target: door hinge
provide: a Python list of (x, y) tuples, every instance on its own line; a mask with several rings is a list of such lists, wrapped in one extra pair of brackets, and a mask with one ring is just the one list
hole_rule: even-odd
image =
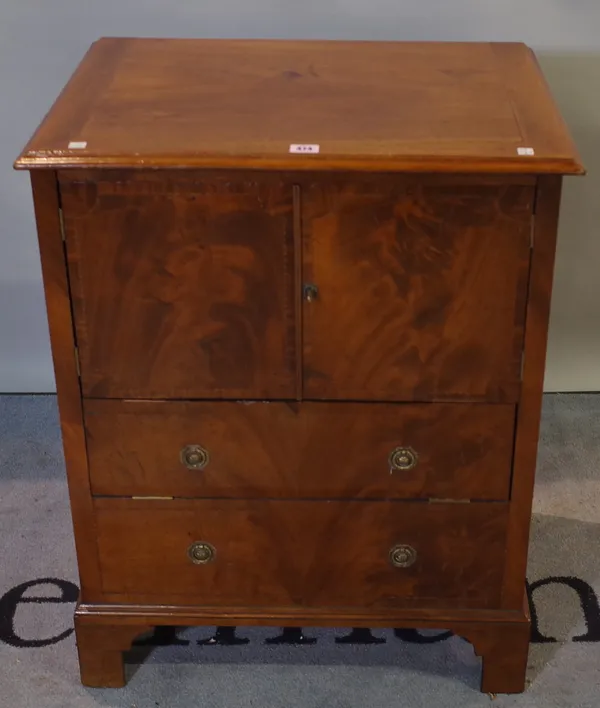
[(530, 229), (530, 249), (533, 249), (534, 243), (534, 236), (537, 208), (539, 189), (538, 187), (535, 191), (533, 199), (531, 218)]
[(467, 504), (471, 503), (471, 499), (465, 499), (443, 498), (429, 498), (428, 501), (430, 503), (434, 503), (457, 504)]
[(61, 207), (60, 206), (58, 210), (59, 216), (59, 220), (61, 236), (62, 241), (64, 242), (66, 241), (64, 223), (63, 211)]
[(132, 496), (131, 499), (134, 500), (172, 500), (175, 498), (171, 496)]
[(78, 378), (81, 378), (81, 374), (80, 361), (78, 347), (75, 347), (74, 350), (75, 359), (77, 374)]
[(533, 215), (531, 220), (530, 237), (530, 250), (532, 250), (534, 246), (535, 221), (535, 215)]

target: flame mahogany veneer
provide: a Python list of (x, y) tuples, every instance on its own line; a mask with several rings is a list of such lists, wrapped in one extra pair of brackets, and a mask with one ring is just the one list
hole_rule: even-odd
[(15, 164), (31, 174), (81, 585), (75, 623), (83, 683), (92, 686), (124, 685), (123, 653), (137, 635), (154, 626), (187, 624), (446, 628), (467, 638), (483, 661), (482, 690), (495, 693), (523, 691), (530, 629), (524, 587), (561, 178), (584, 170), (531, 51), (522, 44), (176, 40), (105, 38), (93, 45)]

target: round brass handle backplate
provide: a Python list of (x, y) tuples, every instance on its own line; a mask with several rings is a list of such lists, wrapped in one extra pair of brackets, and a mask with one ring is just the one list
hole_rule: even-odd
[(210, 544), (206, 542), (194, 542), (188, 549), (188, 556), (194, 564), (206, 564), (214, 560), (216, 553), (215, 548)]
[(405, 471), (413, 469), (417, 465), (418, 459), (417, 453), (410, 447), (396, 447), (391, 453), (389, 457), (389, 462), (391, 470)]
[(200, 445), (187, 445), (180, 451), (180, 459), (183, 465), (192, 470), (199, 470), (205, 468), (209, 461), (209, 452)]
[(415, 562), (417, 558), (417, 553), (415, 549), (409, 545), (399, 544), (391, 548), (389, 556), (392, 565), (399, 568), (406, 568), (412, 566)]

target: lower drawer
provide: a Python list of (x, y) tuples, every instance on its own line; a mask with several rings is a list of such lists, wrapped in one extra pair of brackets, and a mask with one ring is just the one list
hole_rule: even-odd
[(491, 608), (499, 605), (503, 573), (508, 504), (499, 503), (457, 504), (406, 502), (317, 501), (146, 501), (111, 499), (95, 499), (98, 539), (103, 588), (109, 601), (241, 607), (388, 608), (405, 606), (418, 607)]
[(267, 403), (85, 400), (84, 407), (92, 491), (95, 495), (255, 498), (438, 498), (503, 500), (508, 499), (514, 434), (514, 405), (444, 404)]

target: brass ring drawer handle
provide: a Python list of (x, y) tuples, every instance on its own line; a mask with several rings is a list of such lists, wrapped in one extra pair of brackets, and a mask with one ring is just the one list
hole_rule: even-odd
[(184, 466), (191, 470), (200, 470), (205, 468), (209, 461), (209, 452), (200, 445), (187, 445), (180, 451), (180, 460)]
[(391, 548), (389, 555), (390, 561), (393, 566), (400, 568), (407, 568), (413, 565), (417, 558), (417, 552), (412, 546), (404, 544), (399, 544)]
[(216, 553), (215, 548), (210, 544), (206, 542), (195, 542), (187, 549), (188, 556), (194, 564), (206, 564), (214, 560)]
[(397, 447), (390, 453), (389, 460), (389, 464), (392, 471), (405, 471), (413, 469), (417, 464), (418, 460), (418, 456), (415, 450), (410, 447)]

